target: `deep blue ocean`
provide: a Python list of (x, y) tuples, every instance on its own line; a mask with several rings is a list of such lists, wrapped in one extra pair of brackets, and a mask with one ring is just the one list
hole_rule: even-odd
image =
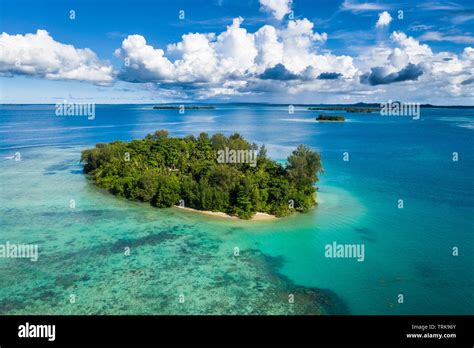
[[(293, 115), (284, 106), (220, 105), (214, 110), (153, 110), (152, 105), (98, 105), (93, 120), (83, 116), (56, 116), (54, 105), (0, 105), (0, 243), (37, 243), (41, 252), (37, 263), (16, 259), (0, 259), (0, 314), (184, 314), (256, 313), (271, 314), (299, 313), (314, 300), (304, 297), (296, 309), (283, 302), (287, 294), (307, 289), (321, 289), (333, 302), (333, 312), (349, 314), (474, 314), (474, 184), (474, 109), (446, 109), (422, 108), (419, 121), (407, 116), (333, 112), (346, 116), (346, 122), (319, 123), (315, 119), (320, 112), (297, 106)], [(269, 157), (282, 161), (301, 143), (321, 153), (325, 173), (318, 184), (318, 207), (307, 214), (300, 214), (274, 222), (233, 221), (197, 215), (172, 209), (160, 210), (141, 204), (121, 200), (95, 188), (81, 172), (80, 151), (101, 142), (138, 139), (158, 129), (166, 129), (174, 136), (237, 132), (254, 143), (267, 145)], [(326, 258), (324, 252), (325, 245), (333, 242), (365, 245), (365, 260)], [(123, 257), (122, 246), (132, 245), (132, 256)], [(177, 302), (178, 294), (186, 294), (186, 306)], [(232, 249), (240, 247), (242, 259), (236, 259)], [(69, 300), (71, 293), (78, 299), (73, 305)], [(18, 151), (22, 161), (11, 159)], [(75, 201), (75, 209), (70, 208), (70, 200)]]

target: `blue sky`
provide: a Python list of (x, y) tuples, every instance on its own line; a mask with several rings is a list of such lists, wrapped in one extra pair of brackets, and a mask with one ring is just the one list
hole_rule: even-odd
[(142, 103), (196, 101), (222, 101), (304, 103), (337, 103), (396, 100), (442, 104), (474, 104), (474, 7), (471, 1), (410, 1), (264, 0), (232, 1), (228, 0), (118, 1), (43, 1), (1, 0), (0, 19), (0, 103), (50, 103), (65, 99), (101, 103)]

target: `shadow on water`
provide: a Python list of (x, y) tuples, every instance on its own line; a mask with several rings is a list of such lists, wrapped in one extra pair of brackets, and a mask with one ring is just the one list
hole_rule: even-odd
[(366, 241), (368, 242), (375, 243), (376, 241), (373, 231), (368, 228), (364, 227), (355, 227), (354, 229), (359, 235), (361, 239)]
[(284, 257), (280, 256), (272, 256), (264, 254), (257, 250), (252, 250), (255, 254), (264, 259), (264, 262), (268, 264), (271, 277), (273, 278), (282, 284), (282, 291), (285, 293), (294, 295), (295, 303), (296, 305), (297, 301), (302, 301), (295, 314), (299, 315), (312, 314), (341, 315), (346, 315), (351, 313), (346, 303), (333, 291), (326, 289), (321, 289), (314, 287), (299, 286), (290, 279), (279, 272), (285, 263)]

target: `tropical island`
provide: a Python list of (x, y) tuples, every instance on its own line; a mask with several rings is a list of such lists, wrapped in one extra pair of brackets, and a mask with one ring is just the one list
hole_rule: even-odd
[(326, 115), (320, 114), (316, 119), (317, 121), (324, 122), (345, 122), (345, 117), (343, 116), (330, 115)]
[(81, 161), (84, 165), (84, 171), (98, 187), (106, 189), (113, 194), (134, 201), (148, 202), (155, 207), (162, 208), (179, 206), (201, 211), (217, 212), (244, 219), (250, 219), (258, 213), (280, 217), (289, 215), (295, 212), (306, 212), (316, 204), (316, 192), (314, 184), (318, 181), (318, 174), (323, 173), (320, 155), (304, 145), (299, 145), (287, 159), (287, 164), (283, 165), (267, 157), (266, 147), (250, 143), (237, 133), (228, 136), (216, 132), (211, 138), (207, 133), (202, 133), (197, 137), (191, 135), (181, 138), (169, 136), (167, 130), (160, 130), (141, 139), (128, 142), (116, 141), (109, 143), (98, 143), (94, 148), (82, 150)]

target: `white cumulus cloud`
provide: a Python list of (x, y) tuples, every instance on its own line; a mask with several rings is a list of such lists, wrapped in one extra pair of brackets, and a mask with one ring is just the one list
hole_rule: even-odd
[(427, 44), (422, 44), (416, 39), (398, 31), (394, 31), (390, 36), (391, 46), (384, 45), (365, 48), (363, 53), (357, 57), (355, 64), (361, 71), (365, 71), (361, 77), (361, 83), (373, 86), (392, 84), (397, 85), (402, 82), (406, 82), (412, 87), (409, 94), (405, 95), (407, 87), (399, 87), (394, 86), (390, 89), (391, 93), (390, 98), (395, 99), (395, 93), (411, 98), (435, 99), (442, 100), (448, 96), (453, 97), (474, 97), (474, 84), (470, 82), (474, 74), (474, 49), (467, 46), (461, 54), (444, 51), (435, 53)]
[[(243, 19), (238, 16), (222, 33), (189, 33), (182, 36), (181, 41), (169, 44), (165, 50), (148, 45), (142, 35), (130, 35), (122, 42), (122, 46), (115, 54), (123, 59), (124, 63), (119, 75), (120, 79), (132, 82), (152, 82), (164, 84), (187, 84), (189, 88), (195, 88), (200, 95), (241, 95), (251, 92), (252, 86), (258, 89), (264, 80), (286, 81), (297, 80), (301, 83), (316, 79), (323, 73), (325, 77), (340, 78), (353, 78), (357, 73), (350, 56), (338, 56), (325, 52), (319, 52), (319, 46), (327, 40), (327, 33), (315, 33), (313, 23), (307, 19), (289, 20), (286, 26), (278, 29), (270, 25), (265, 25), (253, 33), (242, 27)], [(251, 80), (251, 84), (246, 83)]]
[(279, 34), (275, 27), (269, 25), (265, 25), (258, 30), (255, 34), (255, 41), (258, 52), (256, 62), (257, 67), (257, 71), (260, 73), (269, 68), (273, 67), (278, 64), (282, 62), (283, 58), (283, 51), (284, 47), (283, 44), (279, 38)]
[(110, 84), (114, 79), (112, 66), (107, 62), (99, 60), (95, 53), (91, 50), (87, 48), (79, 49), (71, 45), (64, 44), (56, 41), (44, 30), (37, 30), (37, 33), (30, 33), (23, 35), (10, 35), (4, 32), (0, 36), (0, 73), (6, 76), (12, 76), (16, 74), (34, 76), (54, 80), (70, 80), (85, 81), (100, 84)]
[[(0, 75), (11, 76), (15, 74), (33, 76), (53, 80), (76, 80), (105, 85), (110, 84), (116, 79), (136, 83), (141, 83), (174, 98), (192, 98), (199, 99), (216, 98), (231, 99), (243, 96), (257, 100), (262, 97), (271, 96), (276, 100), (303, 96), (307, 102), (313, 102), (314, 96), (337, 96), (353, 101), (363, 101), (416, 99), (433, 101), (454, 98), (470, 100), (474, 97), (474, 47), (466, 47), (459, 54), (447, 51), (435, 52), (428, 44), (421, 42), (423, 36), (417, 39), (399, 31), (392, 32), (388, 40), (384, 40), (375, 45), (360, 47), (353, 56), (334, 53), (323, 46), (329, 38), (327, 34), (315, 31), (314, 23), (307, 19), (290, 20), (276, 26), (266, 24), (254, 31), (245, 29), (243, 18), (237, 17), (221, 32), (194, 32), (183, 34), (178, 41), (163, 47), (154, 47), (141, 35), (128, 35), (114, 54), (122, 60), (122, 66), (117, 75), (109, 62), (100, 60), (94, 52), (87, 48), (81, 49), (55, 41), (45, 30), (39, 30), (35, 33), (22, 35), (11, 35), (4, 33), (0, 35)], [(446, 40), (431, 33), (428, 39)], [(386, 27), (390, 21), (385, 19)]]
[(259, 0), (261, 5), (261, 7), (264, 11), (271, 12), (275, 18), (279, 20), (283, 19), (284, 16), (290, 12), (292, 3), (292, 0)]
[(124, 65), (126, 68), (127, 72), (125, 80), (133, 82), (143, 82), (157, 80), (170, 80), (174, 79), (174, 66), (164, 55), (164, 51), (161, 49), (155, 49), (151, 46), (147, 44), (145, 38), (140, 35), (129, 35), (122, 43), (122, 50), (115, 50), (116, 57), (117, 56), (125, 55)]
[(391, 23), (392, 19), (391, 15), (386, 11), (379, 13), (379, 17), (376, 23), (376, 27), (379, 28), (388, 26)]

